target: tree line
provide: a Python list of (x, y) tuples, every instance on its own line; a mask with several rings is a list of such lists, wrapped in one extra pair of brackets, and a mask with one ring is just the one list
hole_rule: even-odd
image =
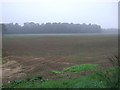
[(35, 34), (50, 33), (98, 33), (102, 32), (101, 26), (100, 25), (92, 24), (88, 24), (88, 25), (84, 23), (82, 24), (77, 24), (69, 23), (71, 24), (67, 23), (48, 23), (44, 24), (44, 23), (40, 25), (41, 24), (37, 23), (30, 22), (28, 23), (24, 23), (24, 25), (22, 26), (17, 23), (13, 24), (13, 23), (4, 24), (0, 24), (2, 25), (2, 30), (3, 34)]

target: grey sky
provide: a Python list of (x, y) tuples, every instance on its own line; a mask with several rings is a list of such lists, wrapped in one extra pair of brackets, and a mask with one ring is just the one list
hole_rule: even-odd
[(36, 2), (32, 1), (33, 2), (2, 2), (2, 22), (6, 22), (8, 23), (12, 22), (14, 23), (16, 22), (22, 25), (25, 22), (36, 22), (42, 24), (40, 23), (52, 22), (56, 22), (81, 23), (89, 23), (101, 25), (102, 28), (117, 28), (118, 26), (118, 7), (117, 2), (104, 2), (86, 1), (84, 2), (80, 0), (40, 0)]

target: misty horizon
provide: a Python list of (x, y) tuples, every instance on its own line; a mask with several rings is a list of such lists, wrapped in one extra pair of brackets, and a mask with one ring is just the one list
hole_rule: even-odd
[(51, 22), (42, 24), (31, 22), (27, 22), (26, 24), (25, 22), (23, 26), (21, 26), (17, 23), (13, 24), (13, 23), (6, 24), (2, 24), (1, 23), (2, 27), (3, 34), (36, 34), (40, 33), (38, 34), (49, 33), (107, 33), (111, 32), (113, 33), (117, 33), (117, 29), (109, 28), (111, 29), (104, 29), (100, 27), (102, 26), (95, 24), (84, 24), (86, 23), (81, 24), (67, 23), (59, 23), (61, 22), (57, 23), (56, 22), (52, 23), (49, 23)]
[(9, 2), (4, 2), (1, 4), (2, 8), (2, 14), (0, 14), (2, 18), (2, 23), (12, 23), (10, 22), (16, 23), (16, 22), (20, 24), (18, 25), (23, 25), (25, 21), (26, 22), (33, 22), (38, 23), (40, 24), (49, 22), (53, 23), (55, 22), (60, 23), (58, 22), (65, 23), (83, 24), (82, 23), (90, 24), (88, 23), (100, 25), (103, 28), (118, 28), (118, 3), (116, 2), (105, 2), (101, 1), (101, 2), (90, 1), (72, 0), (67, 1), (63, 0), (57, 0), (59, 1), (54, 0), (48, 1), (50, 0), (41, 0), (36, 2), (34, 1), (28, 2), (22, 1), (24, 2), (15, 2), (17, 1)]
[(91, 25), (89, 24), (94, 25), (98, 25), (103, 29), (118, 29), (118, 27), (116, 28), (113, 27), (109, 28), (102, 28), (101, 25), (94, 23), (76, 23), (70, 22), (72, 23), (66, 22), (45, 22), (41, 23), (35, 22), (25, 22), (21, 24), (17, 22), (7, 22), (3, 23), (0, 23), (1, 24), (13, 24), (13, 25), (17, 24), (22, 27), (24, 26), (24, 24), (28, 23), (28, 24), (32, 23), (40, 25), (44, 25), (49, 23), (52, 24), (56, 24), (54, 23), (59, 24), (66, 24), (64, 23), (68, 24), (81, 25), (85, 24), (86, 25)]
[(120, 4), (120, 0), (0, 0), (0, 46), (0, 70), (1, 74), (0, 76), (1, 84), (1, 88), (11, 88), (9, 89), (16, 88), (54, 88), (86, 88), (120, 88), (120, 80), (118, 80), (118, 70), (120, 66), (119, 51), (119, 39), (120, 19)]

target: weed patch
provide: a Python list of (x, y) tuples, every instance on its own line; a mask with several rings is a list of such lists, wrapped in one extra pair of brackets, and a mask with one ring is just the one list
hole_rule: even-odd
[(98, 65), (90, 64), (81, 64), (83, 65), (79, 65), (68, 67), (69, 68), (64, 68), (63, 71), (68, 71), (78, 73), (88, 71), (96, 71), (97, 70), (99, 66)]
[(50, 73), (56, 74), (60, 74), (61, 72), (53, 70), (49, 72), (52, 72)]

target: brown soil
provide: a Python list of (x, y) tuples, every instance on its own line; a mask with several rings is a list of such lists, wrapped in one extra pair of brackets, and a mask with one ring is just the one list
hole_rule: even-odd
[[(3, 57), (6, 58), (7, 58), (7, 63), (3, 64), (2, 68), (3, 72), (2, 75), (3, 83), (7, 83), (14, 80), (21, 79), (38, 75), (42, 75), (46, 78), (55, 79), (61, 79), (59, 76), (54, 74), (50, 73), (51, 70), (56, 70), (61, 71), (63, 68), (75, 65), (82, 64), (98, 64), (102, 66), (104, 68), (109, 66), (110, 65), (108, 62), (107, 57), (109, 57), (114, 54), (117, 53), (117, 36), (113, 36), (109, 35), (105, 36), (101, 36), (97, 35), (99, 36), (87, 36), (89, 37), (83, 36), (57, 36), (45, 36), (47, 37), (43, 36), (19, 37), (3, 37)], [(76, 74), (67, 72), (63, 73), (62, 73), (65, 77), (66, 78), (76, 77), (88, 74), (93, 72), (84, 72), (80, 74)], [(82, 53), (81, 56), (79, 56), (79, 53)], [(69, 57), (71, 58), (67, 57), (70, 56), (73, 55), (73, 57)], [(76, 56), (75, 58), (74, 56), (75, 54)]]
[[(3, 83), (9, 82), (14, 80), (21, 79), (28, 77), (30, 77), (38, 75), (42, 75), (47, 78), (51, 78), (51, 74), (50, 71), (53, 70), (61, 70), (65, 67), (71, 66), (76, 64), (70, 63), (68, 63), (66, 59), (62, 57), (58, 59), (58, 62), (55, 56), (53, 59), (52, 57), (53, 61), (49, 60), (47, 56), (47, 58), (38, 57), (40, 58), (37, 57), (37, 58), (25, 56), (21, 57), (15, 56), (11, 56), (8, 58), (13, 58), (11, 59), (13, 60), (9, 59), (11, 60), (9, 61), (5, 64), (4, 63), (2, 67), (3, 73), (2, 71), (3, 77)], [(61, 62), (60, 60), (61, 58)], [(64, 59), (66, 60), (63, 60)]]
[[(75, 65), (77, 65), (77, 64), (70, 62), (71, 61), (67, 59), (59, 56), (55, 57), (48, 58), (48, 57), (45, 58), (41, 57), (37, 57), (37, 58), (30, 56), (32, 57), (24, 56), (21, 57), (17, 56), (10, 56), (9, 58), (10, 60), (6, 63), (2, 65), (2, 75), (3, 83), (9, 83), (10, 81), (22, 79), (29, 77), (34, 77), (32, 76), (41, 75), (45, 77), (43, 78), (52, 79), (58, 79), (56, 80), (60, 79), (77, 77), (85, 75), (92, 73), (93, 73), (92, 71), (84, 72), (76, 74), (77, 73), (63, 72), (60, 74), (56, 74), (50, 73), (50, 71), (55, 70), (62, 71), (63, 69), (63, 68)], [(106, 66), (110, 65), (107, 61), (105, 65), (105, 63), (100, 63), (101, 66), (105, 68)], [(65, 76), (62, 78), (59, 76), (61, 75)], [(92, 62), (88, 62), (85, 64), (89, 64)], [(97, 63), (92, 63), (95, 64), (99, 64)]]

